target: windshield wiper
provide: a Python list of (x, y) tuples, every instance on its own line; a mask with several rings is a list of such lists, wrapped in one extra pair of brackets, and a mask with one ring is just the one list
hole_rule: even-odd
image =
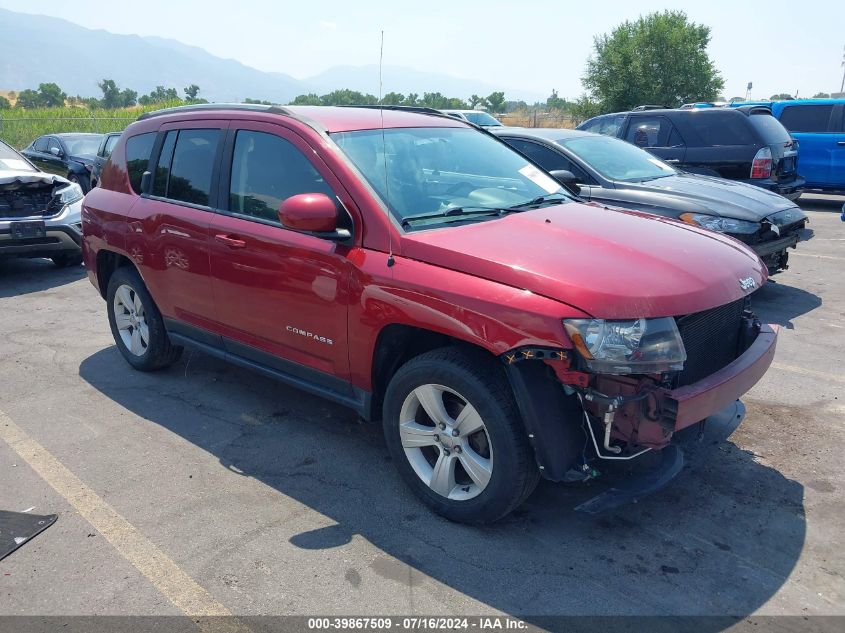
[[(543, 204), (556, 202), (562, 199), (570, 199), (570, 196), (560, 193), (555, 193), (545, 196), (540, 196), (528, 201), (509, 206), (507, 210), (511, 211), (530, 208), (543, 205)], [(554, 196), (559, 196), (556, 198), (552, 197)]]
[(408, 226), (417, 221), (422, 221), (434, 219), (442, 219), (453, 218), (458, 219), (471, 216), (491, 215), (498, 216), (508, 212), (510, 209), (491, 207), (452, 207), (442, 212), (404, 217), (401, 225)]

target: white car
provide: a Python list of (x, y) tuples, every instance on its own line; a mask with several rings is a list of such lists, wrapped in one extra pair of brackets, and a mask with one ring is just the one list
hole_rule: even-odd
[(463, 110), (445, 109), (440, 111), (445, 114), (473, 124), (482, 127), (501, 127), (503, 124), (487, 112), (479, 110)]
[(57, 267), (78, 266), (82, 261), (81, 248), (82, 232), (81, 228), (82, 188), (62, 177), (40, 171), (30, 162), (10, 146), (0, 140), (0, 259), (11, 257), (41, 257), (51, 259)]

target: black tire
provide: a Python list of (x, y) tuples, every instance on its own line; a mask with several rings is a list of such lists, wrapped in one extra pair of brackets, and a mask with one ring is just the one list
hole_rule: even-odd
[[(396, 372), (386, 390), (383, 412), (384, 434), (392, 459), (404, 480), (421, 499), (437, 513), (453, 521), (472, 524), (490, 523), (502, 518), (522, 503), (533, 491), (538, 483), (540, 474), (510, 387), (502, 369), (494, 360), (480, 352), (450, 347), (432, 351), (413, 358)], [(475, 408), (483, 420), (493, 457), (490, 480), (477, 496), (464, 500), (453, 500), (435, 492), (418, 475), (405, 453), (400, 436), (400, 413), (407, 397), (417, 388), (427, 384), (440, 385), (452, 389)]]
[(63, 253), (51, 257), (51, 260), (57, 268), (63, 268), (75, 266), (79, 266), (83, 260), (81, 253)]
[[(125, 266), (117, 269), (109, 279), (107, 294), (107, 308), (109, 323), (117, 348), (129, 364), (134, 368), (141, 371), (153, 371), (165, 368), (174, 363), (181, 355), (183, 348), (172, 344), (167, 333), (161, 314), (136, 269)], [(124, 285), (129, 287), (141, 301), (149, 333), (149, 338), (145, 351), (139, 355), (134, 354), (126, 345), (120, 335), (116, 321), (115, 306), (115, 296), (119, 288)]]
[(85, 175), (70, 173), (68, 176), (68, 180), (79, 185), (83, 192), (83, 194), (87, 194), (91, 188), (91, 182), (89, 176)]

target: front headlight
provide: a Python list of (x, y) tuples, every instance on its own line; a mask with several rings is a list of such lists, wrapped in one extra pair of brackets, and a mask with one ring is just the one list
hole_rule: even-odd
[(588, 369), (596, 373), (615, 374), (648, 374), (682, 370), (686, 354), (675, 320), (669, 316), (655, 319), (615, 320), (591, 319), (567, 319), (563, 321), (565, 329)]
[(82, 199), (84, 194), (79, 185), (75, 183), (70, 183), (68, 186), (58, 191), (56, 194), (59, 200), (59, 204), (63, 207)]
[(680, 219), (687, 223), (711, 230), (724, 233), (745, 234), (752, 234), (758, 231), (761, 227), (760, 223), (747, 221), (731, 218), (701, 214), (685, 213), (680, 215)]

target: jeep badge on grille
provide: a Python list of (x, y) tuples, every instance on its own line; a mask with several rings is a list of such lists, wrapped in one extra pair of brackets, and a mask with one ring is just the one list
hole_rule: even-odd
[(755, 280), (751, 277), (746, 277), (748, 278), (739, 279), (739, 284), (743, 290), (750, 290), (755, 288), (757, 284)]

